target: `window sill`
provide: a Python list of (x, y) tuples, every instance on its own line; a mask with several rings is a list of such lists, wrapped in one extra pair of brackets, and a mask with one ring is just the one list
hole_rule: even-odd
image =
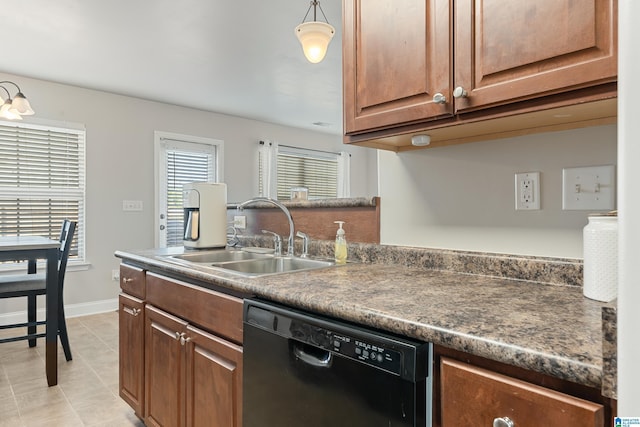
[[(0, 265), (0, 275), (17, 274), (25, 273), (27, 269), (27, 262), (22, 262), (20, 263), (13, 263)], [(91, 266), (91, 262), (84, 260), (86, 261), (75, 261), (77, 262), (70, 261), (68, 262), (66, 272), (74, 271), (83, 271), (88, 270)], [(46, 263), (40, 261), (37, 265), (37, 271), (43, 272), (46, 271)]]

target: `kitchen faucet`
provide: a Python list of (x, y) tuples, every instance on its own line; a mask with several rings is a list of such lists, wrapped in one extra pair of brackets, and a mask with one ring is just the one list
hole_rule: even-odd
[(247, 205), (255, 203), (264, 202), (272, 204), (280, 209), (284, 212), (287, 217), (289, 224), (289, 236), (287, 242), (288, 247), (287, 250), (287, 256), (294, 256), (294, 225), (292, 217), (289, 210), (280, 202), (276, 200), (270, 198), (262, 197), (255, 197), (239, 204), (237, 207), (238, 210), (242, 211)]

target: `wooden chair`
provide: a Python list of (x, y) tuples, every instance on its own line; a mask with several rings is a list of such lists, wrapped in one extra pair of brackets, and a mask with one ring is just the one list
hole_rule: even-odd
[[(27, 327), (27, 335), (0, 339), (0, 343), (22, 340), (29, 340), (29, 347), (36, 346), (36, 338), (45, 337), (45, 333), (36, 333), (36, 326), (45, 324), (45, 321), (36, 321), (36, 296), (46, 294), (46, 276), (43, 272), (39, 274), (27, 274), (0, 276), (0, 298), (6, 298), (27, 297), (27, 323), (4, 325), (0, 326), (0, 329)], [(72, 360), (65, 321), (63, 297), (63, 287), (68, 257), (76, 226), (76, 222), (64, 220), (60, 236), (60, 244), (58, 274), (59, 305), (58, 332), (67, 362)], [(29, 273), (35, 273), (35, 263), (29, 264)]]

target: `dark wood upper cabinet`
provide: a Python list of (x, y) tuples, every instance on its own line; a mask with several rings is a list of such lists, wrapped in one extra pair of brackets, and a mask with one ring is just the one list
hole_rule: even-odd
[(616, 28), (613, 24), (616, 12), (613, 0), (541, 0), (537, 1), (517, 0), (455, 0), (455, 50), (454, 85), (467, 91), (467, 96), (454, 99), (456, 112), (569, 91), (616, 80), (617, 70)]
[(617, 71), (617, 0), (406, 0), (399, 2), (379, 0), (343, 0), (343, 73), (345, 142), (400, 151), (410, 145), (411, 134), (426, 133), (431, 136), (432, 146), (609, 123), (616, 120), (615, 106)]
[(452, 104), (437, 104), (432, 100), (436, 93), (449, 93), (451, 81), (451, 9), (448, 0), (408, 0), (400, 2), (383, 0), (343, 0), (343, 59), (345, 132), (350, 133), (435, 117), (450, 116), (453, 112)]

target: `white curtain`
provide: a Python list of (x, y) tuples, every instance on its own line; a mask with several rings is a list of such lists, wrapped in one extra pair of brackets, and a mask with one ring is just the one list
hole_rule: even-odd
[(347, 152), (341, 151), (337, 159), (338, 163), (338, 179), (337, 198), (346, 198), (350, 197), (350, 163), (351, 155)]
[(278, 147), (277, 143), (266, 140), (263, 140), (259, 148), (259, 170), (260, 176), (259, 193), (261, 197), (276, 198), (277, 196), (277, 153)]

